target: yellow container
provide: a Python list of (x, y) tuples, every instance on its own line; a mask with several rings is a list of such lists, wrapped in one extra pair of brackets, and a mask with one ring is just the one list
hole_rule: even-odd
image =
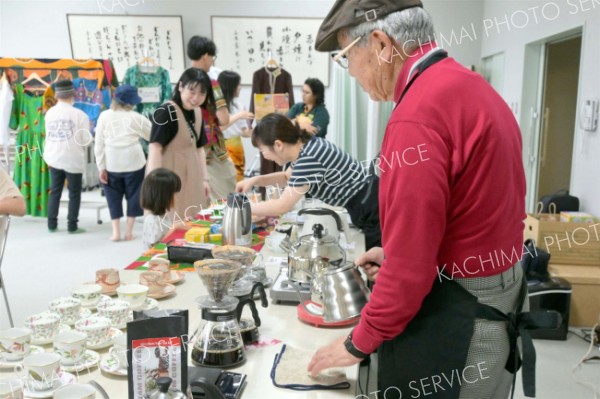
[(189, 242), (202, 243), (208, 243), (209, 241), (210, 228), (202, 227), (195, 227), (188, 230), (185, 234), (185, 240)]

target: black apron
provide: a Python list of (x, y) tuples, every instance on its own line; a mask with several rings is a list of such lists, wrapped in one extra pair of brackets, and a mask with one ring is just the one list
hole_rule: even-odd
[[(523, 375), (525, 396), (535, 396), (535, 351), (531, 338), (525, 329), (542, 328), (557, 328), (561, 317), (557, 312), (520, 313), (527, 294), (527, 285), (523, 282), (516, 314), (512, 313), (507, 315), (492, 307), (478, 302), (477, 298), (453, 280), (441, 280), (436, 278), (431, 291), (426, 297), (419, 311), (403, 332), (394, 339), (383, 342), (378, 349), (378, 383), (379, 395), (384, 395), (386, 399), (414, 398), (457, 399), (460, 393), (462, 374), (465, 366), (476, 318), (507, 322), (509, 335), (510, 353), (506, 369), (514, 375), (521, 365), (521, 358), (517, 345), (518, 335), (522, 337), (524, 366)], [(399, 99), (397, 106), (415, 80), (429, 67), (447, 57), (447, 53), (441, 49), (429, 55), (417, 68), (415, 75), (407, 85)], [(513, 395), (515, 385), (513, 380)]]

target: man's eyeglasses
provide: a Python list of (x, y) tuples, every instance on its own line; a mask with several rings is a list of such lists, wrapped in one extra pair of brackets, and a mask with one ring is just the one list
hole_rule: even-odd
[(332, 54), (332, 60), (340, 65), (342, 68), (347, 69), (349, 68), (349, 63), (348, 59), (346, 55), (352, 47), (358, 43), (362, 38), (362, 36), (359, 36), (353, 41), (340, 51)]

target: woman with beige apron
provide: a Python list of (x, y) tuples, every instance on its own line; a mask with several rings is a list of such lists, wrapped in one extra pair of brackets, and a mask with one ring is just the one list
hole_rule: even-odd
[(204, 133), (202, 115), (199, 107), (205, 101), (210, 85), (210, 80), (205, 72), (191, 67), (183, 73), (176, 87), (172, 100), (167, 102), (156, 109), (152, 117), (152, 129), (149, 148), (149, 153), (146, 174), (159, 167), (170, 169), (178, 175), (182, 182), (182, 189), (175, 197), (172, 219), (175, 222), (192, 218), (204, 207), (208, 205), (207, 199), (209, 194), (208, 177), (204, 147), (206, 143), (206, 137)]

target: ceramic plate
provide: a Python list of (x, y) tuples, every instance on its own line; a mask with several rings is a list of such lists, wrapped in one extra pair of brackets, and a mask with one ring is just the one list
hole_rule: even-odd
[(76, 379), (75, 375), (65, 372), (61, 371), (56, 382), (52, 388), (45, 390), (33, 390), (28, 388), (34, 388), (24, 382), (23, 390), (24, 396), (28, 398), (36, 399), (41, 398), (48, 398), (52, 397), (55, 391), (59, 388), (65, 385), (75, 383)]
[[(30, 341), (32, 345), (45, 345), (50, 344), (53, 342), (53, 338), (45, 339), (45, 340), (34, 338), (32, 335), (31, 341)], [(63, 332), (71, 330), (70, 326), (66, 324), (60, 324), (59, 329), (59, 330), (56, 335)]]
[(149, 298), (147, 298), (145, 303), (141, 307), (133, 309), (133, 310), (138, 311), (143, 311), (152, 310), (158, 308), (158, 303), (155, 299)]
[[(11, 361), (2, 359), (0, 359), (0, 369), (10, 369), (22, 364), (23, 359)], [(45, 351), (44, 347), (34, 345), (30, 345), (30, 351), (28, 355), (39, 353), (44, 353)]]
[(111, 346), (113, 341), (112, 341), (114, 337), (118, 336), (123, 334), (124, 333), (120, 330), (116, 328), (110, 328), (108, 337), (106, 341), (92, 345), (92, 344), (88, 343), (87, 346), (90, 349), (96, 350), (97, 349), (102, 349)]
[(175, 293), (175, 286), (171, 284), (165, 284), (163, 291), (159, 293), (154, 293), (152, 294), (148, 293), (147, 297), (154, 299), (162, 299), (172, 295)]
[(172, 270), (170, 273), (169, 279), (165, 281), (166, 283), (173, 284), (177, 284), (184, 281), (185, 279), (185, 272)]
[(119, 364), (111, 354), (106, 354), (101, 357), (100, 366), (101, 370), (107, 373), (118, 376), (127, 376), (127, 368), (119, 368)]
[(96, 303), (89, 305), (82, 305), (83, 308), (92, 309), (90, 310), (95, 311), (97, 306), (102, 302), (109, 300), (111, 300), (110, 296), (106, 295), (102, 294), (104, 295), (101, 295), (99, 301)]
[(92, 311), (88, 308), (82, 307), (80, 311), (79, 317), (75, 320), (71, 321), (65, 321), (64, 323), (70, 325), (68, 326), (72, 326), (76, 323), (75, 322), (81, 319), (87, 318), (91, 316), (92, 315)]
[(100, 355), (96, 352), (92, 350), (86, 350), (86, 351), (82, 359), (76, 362), (75, 364), (66, 366), (61, 364), (60, 367), (62, 371), (69, 372), (74, 372), (79, 373), (80, 371), (87, 370), (96, 366), (97, 366), (100, 358)]

